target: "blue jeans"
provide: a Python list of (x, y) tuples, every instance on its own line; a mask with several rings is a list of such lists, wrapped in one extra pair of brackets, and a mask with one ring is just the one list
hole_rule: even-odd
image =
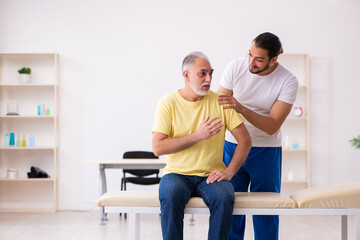
[[(250, 192), (280, 192), (281, 184), (282, 147), (252, 147), (244, 164), (234, 176), (231, 181), (233, 185), (235, 192), (247, 192), (250, 184)], [(253, 221), (255, 240), (278, 240), (279, 222), (279, 217), (276, 215), (253, 215)], [(245, 224), (246, 218), (242, 215), (234, 215), (232, 221), (232, 225), (229, 238), (231, 240), (240, 240), (244, 239)], [(237, 144), (225, 141), (224, 152), (223, 162), (228, 165), (232, 158)]]
[(194, 196), (202, 197), (205, 204), (209, 207), (210, 213), (208, 239), (211, 240), (227, 240), (229, 235), (231, 225), (234, 200), (234, 190), (231, 183), (228, 181), (215, 182), (211, 184), (206, 183), (206, 177), (183, 175), (174, 173), (170, 173), (163, 176), (160, 182), (159, 191), (159, 197), (161, 205), (161, 223), (163, 239), (165, 240), (172, 239), (170, 240), (183, 239), (183, 229), (184, 209), (190, 198)]

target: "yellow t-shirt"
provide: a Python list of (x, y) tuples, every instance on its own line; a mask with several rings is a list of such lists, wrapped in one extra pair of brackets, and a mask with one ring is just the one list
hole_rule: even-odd
[(187, 175), (207, 176), (211, 172), (215, 170), (225, 170), (226, 167), (222, 161), (225, 135), (226, 128), (230, 131), (245, 121), (234, 109), (225, 109), (217, 103), (218, 94), (211, 91), (201, 100), (196, 102), (192, 102), (185, 100), (180, 94), (178, 90), (167, 95), (161, 99), (158, 105), (154, 126), (152, 132), (157, 132), (165, 134), (171, 138), (180, 137), (196, 132), (201, 124), (208, 115), (211, 118), (218, 116), (222, 121), (223, 127), (219, 133), (205, 140), (201, 141), (182, 151), (167, 155), (166, 160), (167, 164), (163, 173), (168, 173), (172, 172)]

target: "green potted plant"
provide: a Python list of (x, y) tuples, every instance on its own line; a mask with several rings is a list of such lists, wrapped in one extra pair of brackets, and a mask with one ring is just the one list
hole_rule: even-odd
[(350, 141), (352, 144), (352, 146), (358, 149), (360, 149), (360, 135), (357, 136), (359, 137), (351, 139)]
[(19, 68), (18, 72), (20, 75), (20, 82), (23, 83), (29, 83), (30, 79), (31, 71), (31, 69), (26, 67), (24, 67), (20, 69)]

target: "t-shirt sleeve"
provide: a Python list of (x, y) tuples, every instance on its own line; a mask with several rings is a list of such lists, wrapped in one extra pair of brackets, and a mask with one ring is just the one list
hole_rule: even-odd
[(226, 119), (226, 127), (228, 131), (232, 131), (235, 128), (241, 124), (245, 121), (243, 117), (233, 109), (225, 109), (224, 112)]
[(293, 76), (290, 77), (285, 81), (283, 86), (280, 92), (280, 94), (278, 98), (278, 100), (291, 104), (292, 104), (295, 102), (297, 94), (298, 86), (299, 85), (297, 80), (295, 76), (291, 75)]
[(172, 114), (170, 101), (167, 100), (169, 99), (163, 98), (159, 101), (157, 108), (153, 127), (152, 132), (159, 132), (165, 134), (169, 136), (171, 132), (171, 128), (172, 124), (171, 125), (172, 119)]
[(233, 90), (234, 69), (234, 65), (235, 63), (236, 62), (232, 61), (231, 62), (226, 65), (228, 66), (226, 66), (221, 79), (220, 85), (225, 88), (231, 90)]

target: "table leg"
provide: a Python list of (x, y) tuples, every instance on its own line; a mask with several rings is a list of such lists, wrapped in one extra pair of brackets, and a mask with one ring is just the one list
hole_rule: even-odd
[[(106, 181), (105, 168), (104, 164), (100, 164), (99, 166), (100, 180), (100, 198), (107, 190), (106, 185)], [(104, 225), (104, 221), (107, 221), (107, 213), (105, 213), (105, 207), (101, 207), (100, 211), (101, 217), (101, 225)]]
[(104, 164), (100, 164), (99, 166), (100, 178), (100, 196), (101, 196), (107, 191), (106, 184), (105, 168)]

